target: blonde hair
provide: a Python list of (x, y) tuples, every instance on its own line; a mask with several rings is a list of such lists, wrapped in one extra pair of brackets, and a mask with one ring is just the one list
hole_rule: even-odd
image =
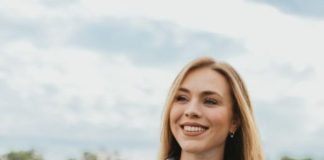
[(184, 67), (182, 70), (177, 76), (172, 85), (169, 92), (165, 106), (162, 124), (161, 137), (161, 142), (159, 160), (165, 160), (170, 157), (180, 156), (181, 152), (181, 149), (171, 132), (170, 125), (170, 117), (169, 119), (170, 112), (175, 96), (175, 95), (184, 79), (189, 72), (195, 69), (206, 67), (210, 68), (222, 74), (227, 80), (230, 86), (232, 96), (233, 104), (233, 112), (240, 122), (238, 127), (236, 131), (234, 139), (227, 138), (225, 147), (224, 160), (228, 160), (232, 159), (239, 160), (264, 160), (263, 153), (259, 138), (252, 107), (248, 93), (243, 81), (239, 75), (232, 66), (224, 62), (217, 61), (212, 58), (208, 57), (202, 57), (193, 61)]

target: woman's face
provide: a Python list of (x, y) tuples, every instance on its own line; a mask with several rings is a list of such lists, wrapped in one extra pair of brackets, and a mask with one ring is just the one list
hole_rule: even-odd
[(190, 71), (180, 86), (173, 103), (170, 113), (170, 124), (172, 133), (182, 149), (182, 152), (195, 153), (201, 154), (208, 153), (215, 153), (217, 150), (224, 151), (225, 141), (229, 133), (235, 131), (236, 127), (236, 123), (233, 119), (232, 106), (232, 100), (230, 94), (229, 86), (224, 76), (217, 72), (209, 68), (202, 68)]

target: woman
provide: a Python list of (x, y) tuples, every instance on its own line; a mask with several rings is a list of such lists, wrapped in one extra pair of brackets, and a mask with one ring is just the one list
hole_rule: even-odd
[(238, 74), (229, 64), (206, 57), (196, 59), (190, 63), (180, 72), (171, 86), (165, 108), (161, 137), (160, 160), (263, 160), (263, 154), (253, 113), (253, 109), (245, 86), (242, 80)]

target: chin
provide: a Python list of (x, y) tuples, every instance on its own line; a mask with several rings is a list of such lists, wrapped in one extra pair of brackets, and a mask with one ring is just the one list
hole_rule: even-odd
[(183, 148), (182, 151), (190, 153), (200, 153), (204, 151), (203, 149), (199, 148), (195, 147), (197, 148)]
[(199, 153), (204, 151), (205, 150), (206, 150), (204, 146), (207, 146), (205, 145), (194, 143), (186, 142), (188, 143), (184, 143), (180, 144), (182, 150), (186, 152), (193, 153)]

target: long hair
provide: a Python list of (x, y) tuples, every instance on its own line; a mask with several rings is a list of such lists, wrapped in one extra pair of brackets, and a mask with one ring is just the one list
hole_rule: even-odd
[(240, 122), (235, 133), (234, 138), (227, 137), (225, 144), (224, 156), (224, 160), (264, 160), (263, 153), (258, 133), (255, 121), (252, 105), (245, 85), (240, 76), (231, 65), (224, 62), (214, 60), (213, 58), (207, 57), (201, 57), (186, 65), (177, 76), (173, 82), (168, 95), (165, 105), (162, 124), (161, 137), (161, 144), (159, 154), (159, 160), (165, 160), (170, 157), (179, 159), (181, 154), (181, 148), (172, 133), (170, 127), (170, 112), (176, 93), (187, 74), (191, 71), (200, 68), (207, 67), (223, 75), (229, 84), (233, 102), (232, 108), (234, 115)]

